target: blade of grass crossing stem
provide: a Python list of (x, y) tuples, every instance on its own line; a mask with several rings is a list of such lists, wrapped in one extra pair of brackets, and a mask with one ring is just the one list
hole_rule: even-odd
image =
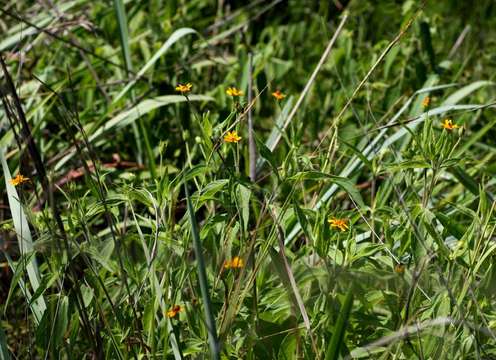
[(216, 331), (216, 326), (212, 310), (208, 287), (205, 263), (203, 257), (201, 241), (193, 207), (186, 183), (184, 181), (184, 185), (187, 202), (188, 211), (191, 227), (194, 249), (197, 260), (198, 274), (201, 292), (204, 304), (205, 317), (208, 333), (212, 359), (216, 360), (220, 359), (220, 348)]
[(338, 359), (341, 346), (343, 340), (351, 309), (353, 302), (353, 288), (351, 285), (348, 289), (344, 302), (340, 311), (338, 317), (329, 345), (326, 352), (325, 360), (334, 360)]
[[(19, 240), (19, 248), (22, 255), (24, 255), (33, 252), (33, 243), (26, 216), (19, 200), (19, 195), (17, 192), (15, 187), (10, 183), (11, 177), (10, 171), (7, 164), (4, 153), (4, 149), (0, 147), (0, 159), (6, 184), (7, 193), (9, 205), (11, 212), (15, 230)], [(30, 283), (34, 293), (38, 289), (40, 282), (39, 271), (35, 257), (32, 257), (26, 267), (26, 269)], [(31, 306), (36, 323), (39, 323), (46, 308), (46, 304), (43, 296), (40, 296)]]

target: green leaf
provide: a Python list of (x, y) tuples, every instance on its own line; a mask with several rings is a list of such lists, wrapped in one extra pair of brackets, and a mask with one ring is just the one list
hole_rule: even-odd
[(460, 167), (456, 166), (457, 167), (453, 167), (446, 169), (450, 172), (455, 176), (457, 180), (465, 186), (472, 194), (477, 195), (479, 194), (479, 186), (477, 182), (467, 173)]
[(436, 212), (435, 215), (438, 220), (448, 232), (450, 234), (460, 240), (463, 237), (464, 233), (464, 227), (463, 227), (458, 224), (450, 217), (440, 212)]
[(281, 343), (277, 357), (278, 360), (297, 360), (297, 356), (298, 334), (292, 333), (286, 335)]
[(245, 232), (248, 230), (249, 216), (250, 211), (249, 206), (251, 194), (251, 190), (245, 186), (241, 184), (240, 183), (237, 187), (237, 191), (239, 198), (239, 203), (241, 216), (243, 224), (243, 229)]
[(298, 206), (297, 201), (293, 200), (293, 209), (294, 209), (297, 216), (298, 221), (305, 235), (311, 242), (313, 244), (315, 243), (314, 240), (311, 230), (309, 227), (307, 218), (305, 214), (302, 209)]
[(260, 156), (257, 162), (257, 172), (261, 171), (262, 167), (267, 160), (272, 170), (277, 177), (280, 178), (275, 157), (271, 150), (260, 140), (256, 134), (253, 134), (256, 136), (254, 136), (257, 146), (256, 146)]
[(389, 171), (394, 172), (400, 171), (408, 169), (430, 168), (431, 168), (431, 166), (428, 162), (421, 160), (406, 160), (398, 164), (393, 164), (386, 167)]

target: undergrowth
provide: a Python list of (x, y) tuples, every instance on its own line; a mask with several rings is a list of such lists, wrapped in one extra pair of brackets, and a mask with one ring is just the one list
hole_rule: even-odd
[(493, 1), (265, 1), (87, 1), (3, 1), (0, 8), (0, 95), (0, 158), (5, 186), (1, 197), (0, 274), (0, 359), (142, 359), (146, 358), (281, 359), (489, 359), (496, 358), (495, 192), (495, 6)]

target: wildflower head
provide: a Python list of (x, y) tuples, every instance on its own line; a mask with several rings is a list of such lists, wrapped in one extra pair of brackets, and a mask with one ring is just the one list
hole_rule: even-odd
[(227, 91), (226, 89), (226, 94), (233, 97), (238, 97), (243, 95), (243, 92), (240, 90), (234, 87), (228, 87)]
[(445, 118), (441, 124), (442, 127), (447, 130), (451, 130), (459, 128), (459, 125), (453, 124), (451, 119)]
[(178, 313), (183, 311), (184, 309), (182, 306), (178, 305), (174, 305), (173, 307), (168, 310), (166, 314), (168, 316), (166, 317), (172, 318), (176, 317), (176, 316)]
[(348, 221), (346, 219), (330, 218), (328, 221), (331, 227), (332, 228), (336, 228), (343, 232), (349, 229)]
[(285, 98), (287, 96), (283, 94), (280, 90), (277, 90), (273, 92), (272, 95), (275, 99), (279, 101)]
[(226, 260), (224, 263), (224, 269), (238, 269), (244, 267), (244, 262), (242, 258), (238, 256), (237, 256), (230, 260)]
[(426, 108), (430, 105), (431, 100), (429, 96), (427, 96), (423, 99), (422, 104), (422, 105), (425, 109)]
[(405, 265), (401, 263), (399, 263), (395, 265), (394, 270), (396, 273), (401, 275), (402, 274), (405, 272)]
[(182, 93), (183, 94), (185, 94), (191, 91), (192, 87), (192, 85), (191, 83), (187, 83), (185, 84), (178, 84), (175, 88), (175, 90)]
[(239, 136), (238, 135), (236, 131), (235, 131), (228, 131), (226, 135), (224, 137), (224, 141), (228, 143), (237, 143), (243, 138)]
[(14, 186), (22, 185), (24, 183), (29, 181), (30, 180), (29, 178), (22, 175), (23, 174), (18, 174), (16, 177), (10, 180), (10, 183)]

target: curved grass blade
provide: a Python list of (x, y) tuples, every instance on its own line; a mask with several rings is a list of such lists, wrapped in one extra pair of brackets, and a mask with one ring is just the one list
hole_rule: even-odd
[(98, 128), (93, 134), (89, 136), (89, 141), (93, 141), (104, 133), (111, 130), (116, 130), (130, 124), (137, 119), (154, 110), (160, 107), (172, 104), (185, 102), (188, 101), (213, 101), (213, 98), (203, 95), (189, 95), (187, 100), (183, 95), (166, 95), (158, 97), (144, 100), (132, 108), (116, 116)]
[(133, 80), (129, 83), (126, 86), (116, 97), (113, 102), (116, 102), (126, 94), (129, 90), (136, 82), (161, 56), (165, 54), (170, 47), (180, 39), (186, 35), (194, 33), (198, 33), (194, 29), (190, 28), (180, 28), (173, 33), (162, 46), (151, 58), (139, 71)]
[(443, 105), (452, 105), (456, 104), (464, 98), (469, 95), (473, 92), (481, 88), (486, 86), (495, 85), (495, 83), (491, 81), (487, 81), (481, 80), (482, 81), (477, 81), (465, 86), (451, 94), (443, 103)]
[(212, 310), (211, 302), (209, 294), (205, 263), (203, 257), (202, 247), (199, 232), (198, 225), (196, 221), (194, 210), (187, 186), (185, 181), (184, 185), (187, 202), (188, 213), (191, 226), (191, 230), (195, 254), (197, 259), (198, 275), (199, 282), (204, 305), (205, 315), (205, 321), (207, 328), (212, 359), (216, 360), (220, 359), (220, 347), (216, 331), (216, 326)]

